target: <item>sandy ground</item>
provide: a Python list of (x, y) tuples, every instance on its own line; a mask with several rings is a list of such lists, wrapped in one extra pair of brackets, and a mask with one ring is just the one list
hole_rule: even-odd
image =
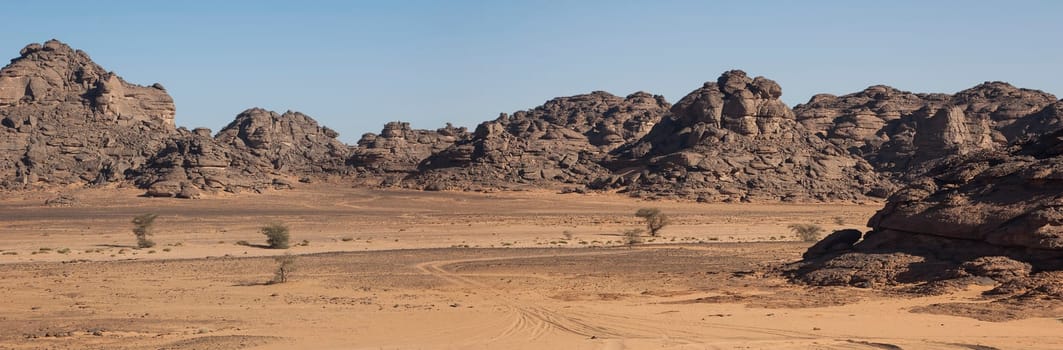
[[(917, 297), (851, 288), (811, 288), (791, 285), (768, 273), (770, 267), (797, 259), (809, 243), (796, 242), (786, 226), (792, 223), (816, 223), (828, 229), (860, 227), (879, 205), (709, 204), (641, 201), (616, 195), (560, 195), (546, 192), (480, 193), (384, 191), (318, 186), (291, 191), (226, 196), (199, 200), (149, 199), (127, 190), (77, 190), (81, 205), (64, 208), (43, 207), (47, 193), (12, 193), (0, 203), (0, 296), (0, 349), (703, 349), (995, 349), (1063, 349), (1061, 315), (1002, 322), (910, 312), (925, 305), (961, 302), (982, 303), (978, 287), (952, 295)], [(643, 244), (627, 248), (620, 243), (622, 231), (641, 226), (632, 213), (640, 207), (657, 207), (672, 217), (673, 224)], [(308, 242), (284, 251), (237, 245), (238, 241), (265, 243), (257, 227), (272, 221), (290, 224), (293, 243)], [(154, 249), (135, 249), (129, 221), (135, 214), (158, 212)], [(294, 253), (296, 271), (289, 283), (266, 285), (277, 265), (270, 255)]]

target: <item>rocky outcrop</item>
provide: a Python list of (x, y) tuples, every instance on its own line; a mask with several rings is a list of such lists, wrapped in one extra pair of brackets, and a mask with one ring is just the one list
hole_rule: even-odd
[(253, 191), (260, 192), (266, 189), (291, 189), (290, 177), (311, 178), (346, 174), (346, 160), (349, 156), (348, 148), (336, 139), (338, 133), (319, 125), (310, 117), (298, 112), (278, 113), (257, 108), (253, 108), (239, 114), (232, 123), (212, 138), (209, 129), (200, 128), (190, 131), (181, 127), (135, 176), (137, 185), (147, 189), (147, 195), (161, 197), (196, 198), (204, 191), (209, 193)]
[(942, 94), (916, 94), (884, 86), (873, 86), (860, 92), (839, 97), (823, 94), (814, 96), (808, 103), (794, 107), (798, 120), (807, 127), (823, 135), (831, 142), (867, 160), (879, 171), (899, 182), (908, 182), (925, 172), (927, 163), (948, 156), (966, 154), (983, 150), (999, 150), (1016, 141), (1056, 130), (1063, 116), (1054, 96), (1036, 90), (1020, 89), (1003, 82), (987, 82), (952, 95)]
[[(821, 256), (813, 254), (793, 270), (795, 279), (811, 284), (852, 285), (868, 287), (900, 286), (912, 284), (934, 287), (969, 278), (988, 278), (1006, 285), (1025, 285), (1038, 281), (1058, 284), (1059, 280), (1042, 278), (1041, 274), (1063, 269), (1063, 175), (1063, 129), (1005, 150), (988, 150), (936, 160), (924, 176), (891, 196), (885, 206), (868, 223), (874, 229), (850, 250)], [(1048, 293), (1050, 297), (1063, 299), (1063, 293)], [(993, 293), (1006, 293), (999, 288)]]
[(782, 93), (780, 85), (764, 77), (750, 78), (744, 72), (735, 70), (724, 73), (716, 82), (709, 82), (686, 96), (671, 109), (671, 115), (660, 122), (643, 138), (615, 150), (606, 164), (614, 172), (591, 183), (594, 188), (618, 188), (637, 196), (686, 198), (707, 201), (806, 201), (859, 200), (872, 196), (885, 196), (893, 185), (878, 176), (867, 162), (828, 142), (797, 122), (793, 113), (779, 98)]
[(645, 134), (667, 111), (670, 105), (661, 97), (639, 91), (624, 98), (598, 91), (589, 94), (557, 98), (531, 110), (517, 112), (512, 115), (503, 114), (495, 120), (480, 124), (469, 139), (460, 141), (426, 159), (413, 179), (418, 186), (431, 189), (492, 189), (528, 186), (554, 187), (565, 184), (583, 185), (608, 172), (598, 162), (610, 151)]
[[(792, 110), (779, 100), (783, 89), (772, 80), (732, 70), (689, 94), (672, 107), (663, 97), (641, 92), (622, 97), (603, 92), (556, 98), (543, 105), (480, 124), (473, 133), (449, 125), (436, 130), (416, 130), (404, 123), (388, 123), (380, 134), (366, 134), (354, 148), (338, 141), (336, 132), (297, 112), (277, 113), (256, 108), (245, 111), (213, 137), (209, 130), (174, 128), (174, 102), (159, 83), (148, 87), (130, 84), (91, 61), (87, 54), (55, 41), (29, 45), (0, 72), (0, 190), (135, 183), (154, 196), (196, 197), (201, 193), (291, 188), (292, 181), (341, 176), (355, 183), (435, 189), (488, 189), (551, 188), (617, 190), (644, 197), (683, 198), (710, 201), (848, 201), (887, 196), (899, 184), (913, 184), (905, 193), (940, 190), (944, 186), (923, 176), (976, 158), (1004, 154), (1008, 146), (1063, 127), (1063, 102), (1048, 94), (991, 81), (954, 94), (916, 94), (879, 85), (845, 96), (819, 95)], [(916, 226), (923, 214), (905, 217), (899, 209), (896, 221)], [(1023, 247), (1039, 250), (1028, 236)], [(1040, 178), (1022, 179), (1042, 184)]]
[(386, 124), (380, 134), (366, 133), (358, 142), (356, 147), (352, 148), (349, 163), (360, 172), (359, 178), (368, 180), (384, 186), (395, 185), (407, 177), (417, 172), (420, 163), (433, 154), (439, 152), (456, 143), (469, 139), (471, 135), (466, 128), (454, 127), (448, 123), (445, 127), (434, 130), (411, 129), (409, 122), (391, 122)]
[(54, 39), (43, 44), (32, 44), (22, 49), (19, 56), (0, 71), (0, 188), (35, 188), (81, 184), (100, 185), (125, 180), (126, 173), (141, 166), (159, 147), (173, 131), (175, 107), (172, 99), (160, 85), (145, 87), (130, 84), (93, 62), (88, 55)]
[(232, 147), (235, 151), (251, 155), (248, 164), (235, 164), (239, 167), (253, 167), (281, 173), (310, 174), (336, 173), (345, 171), (350, 152), (347, 146), (336, 139), (338, 133), (326, 127), (320, 126), (316, 121), (302, 113), (289, 111), (282, 114), (258, 108), (252, 108), (237, 115), (234, 121), (218, 132), (215, 138), (219, 143)]

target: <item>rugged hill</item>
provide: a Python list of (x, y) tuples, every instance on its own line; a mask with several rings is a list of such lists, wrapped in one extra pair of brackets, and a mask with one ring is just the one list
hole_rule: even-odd
[(470, 138), (459, 141), (425, 160), (413, 178), (415, 185), (431, 189), (492, 189), (528, 186), (554, 187), (566, 184), (581, 186), (609, 171), (598, 164), (607, 153), (617, 147), (641, 137), (665, 114), (670, 106), (661, 96), (638, 92), (623, 98), (599, 90), (589, 94), (557, 98), (531, 110), (516, 112), (512, 115), (503, 114), (495, 120), (481, 123)]
[(822, 134), (830, 141), (869, 161), (878, 170), (898, 181), (907, 182), (925, 171), (927, 162), (951, 155), (962, 154), (988, 149), (1001, 149), (1017, 141), (1055, 130), (1060, 126), (1061, 115), (1055, 96), (1035, 90), (1020, 89), (1003, 82), (987, 82), (952, 95), (942, 94), (916, 94), (884, 86), (873, 86), (860, 92), (838, 97), (825, 94), (815, 96), (807, 103), (794, 107), (798, 120), (806, 127)]
[(280, 114), (259, 109), (246, 110), (213, 138), (207, 129), (175, 129), (173, 100), (158, 83), (148, 88), (131, 84), (96, 64), (83, 52), (52, 39), (45, 44), (30, 44), (0, 72), (0, 188), (10, 189), (134, 183), (148, 190), (148, 195), (194, 197), (202, 191), (235, 191), (289, 186), (285, 177), (306, 177), (347, 173), (350, 152), (347, 146), (336, 140), (336, 133), (297, 111)]
[(873, 229), (858, 242), (859, 232), (847, 242), (837, 234), (826, 239), (808, 253), (805, 261), (794, 266), (791, 273), (796, 280), (819, 285), (852, 285), (868, 287), (909, 286), (913, 291), (934, 292), (987, 279), (995, 280), (1000, 285), (986, 294), (1012, 296), (1026, 301), (1063, 300), (1063, 177), (1063, 129), (1006, 150), (984, 150), (933, 161), (927, 173), (890, 197), (888, 203), (868, 222)]
[(763, 77), (749, 78), (744, 71), (735, 70), (723, 73), (716, 82), (709, 82), (686, 96), (671, 108), (671, 113), (642, 138), (615, 150), (606, 164), (614, 173), (591, 184), (598, 188), (619, 188), (638, 196), (694, 198), (704, 201), (786, 200), (796, 201), (856, 200), (871, 196), (885, 196), (893, 185), (879, 177), (867, 162), (824, 140), (797, 122), (793, 113), (780, 99), (782, 88), (772, 80)]
[(28, 46), (0, 72), (0, 190), (133, 183), (147, 190), (149, 195), (193, 197), (202, 192), (260, 190), (291, 187), (293, 179), (339, 177), (350, 183), (435, 189), (590, 188), (623, 191), (637, 196), (696, 199), (706, 201), (829, 201), (885, 197), (899, 184), (920, 184), (924, 174), (949, 157), (1004, 150), (1007, 146), (1063, 127), (1063, 104), (1052, 95), (995, 81), (953, 94), (915, 94), (879, 85), (845, 96), (819, 95), (792, 110), (779, 100), (783, 90), (775, 81), (733, 70), (697, 89), (672, 106), (663, 97), (641, 92), (622, 97), (603, 92), (556, 98), (530, 110), (521, 111), (479, 124), (474, 132), (449, 126), (436, 130), (415, 130), (402, 122), (388, 123), (380, 134), (366, 134), (355, 147), (338, 142), (336, 132), (297, 112), (278, 113), (250, 108), (212, 137), (210, 130), (174, 128), (174, 101), (159, 84), (147, 87), (130, 84), (93, 62), (87, 55), (55, 40)]
[(386, 124), (380, 134), (367, 133), (363, 135), (351, 152), (349, 164), (359, 171), (358, 178), (370, 184), (385, 186), (400, 185), (401, 181), (416, 173), (422, 161), (456, 143), (469, 139), (471, 135), (465, 127), (457, 128), (448, 123), (445, 127), (432, 131), (411, 128), (409, 123), (401, 122), (391, 122)]
[(145, 87), (130, 84), (96, 64), (82, 51), (76, 51), (55, 39), (42, 44), (30, 44), (8, 65), (0, 70), (0, 188), (37, 188), (84, 184), (98, 185), (124, 180), (128, 172), (139, 167), (162, 145), (173, 130), (175, 107), (172, 99), (160, 85)]
[(335, 137), (339, 136), (335, 131), (318, 125), (313, 119), (299, 112), (278, 113), (258, 108), (252, 108), (241, 113), (212, 139), (209, 129), (201, 128), (190, 131), (180, 128), (135, 176), (136, 183), (148, 190), (148, 196), (196, 197), (202, 191), (217, 192), (261, 191), (268, 188), (291, 188), (291, 183), (285, 177), (299, 176), (307, 180), (330, 175), (342, 175), (348, 171), (346, 163), (351, 151)]

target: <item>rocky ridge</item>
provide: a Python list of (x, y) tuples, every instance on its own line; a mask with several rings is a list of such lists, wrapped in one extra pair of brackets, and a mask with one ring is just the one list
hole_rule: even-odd
[(874, 229), (861, 239), (833, 249), (810, 251), (805, 260), (791, 267), (790, 276), (801, 282), (818, 285), (848, 285), (883, 288), (898, 287), (919, 292), (938, 292), (969, 284), (990, 281), (997, 287), (985, 293), (989, 297), (1005, 297), (995, 302), (1006, 302), (1012, 298), (1028, 300), (1063, 300), (1063, 278), (1059, 278), (1063, 265), (1063, 157), (1063, 130), (1058, 130), (1002, 150), (985, 150), (933, 161), (925, 176), (893, 194), (885, 205), (867, 224)]
[(661, 96), (638, 92), (622, 98), (605, 92), (598, 91), (588, 94), (557, 98), (531, 110), (499, 115), (497, 119), (480, 124), (470, 138), (459, 141), (426, 159), (412, 178), (417, 186), (430, 189), (498, 189), (528, 187), (582, 186), (609, 172), (599, 164), (608, 152), (647, 133), (655, 122), (665, 114), (670, 106)]
[(214, 137), (208, 129), (200, 128), (191, 131), (174, 126), (175, 107), (172, 99), (160, 84), (144, 87), (131, 84), (93, 62), (88, 55), (54, 39), (43, 44), (29, 44), (0, 74), (0, 189), (46, 189), (70, 186), (95, 186), (135, 184), (146, 189), (149, 196), (196, 197), (202, 192), (256, 190), (291, 187), (290, 177), (309, 177), (346, 174), (350, 148), (337, 140), (337, 132), (318, 125), (312, 118), (297, 112), (276, 113), (259, 109), (248, 109)]
[(364, 183), (380, 186), (397, 186), (408, 177), (417, 173), (421, 162), (434, 154), (442, 151), (456, 143), (468, 140), (471, 135), (465, 127), (458, 128), (448, 123), (445, 127), (434, 130), (411, 129), (409, 122), (388, 122), (379, 134), (369, 133), (363, 135), (355, 147), (351, 148), (352, 153), (348, 163), (358, 171), (356, 178), (363, 179)]
[[(431, 189), (488, 190), (530, 188), (556, 188), (617, 190), (642, 197), (696, 199), (704, 201), (851, 201), (888, 195), (899, 184), (914, 183), (941, 158), (991, 150), (1059, 128), (1063, 104), (1051, 95), (998, 82), (986, 83), (955, 94), (916, 94), (878, 85), (847, 96), (818, 95), (791, 110), (779, 98), (783, 92), (778, 83), (763, 77), (751, 78), (741, 71), (731, 71), (693, 91), (672, 107), (663, 97), (641, 92), (622, 97), (603, 92), (556, 98), (530, 110), (520, 111), (480, 124), (473, 133), (449, 125), (436, 130), (416, 130), (401, 122), (388, 123), (380, 134), (366, 134), (355, 147), (336, 141), (336, 133), (299, 112), (278, 113), (250, 108), (213, 137), (207, 129), (174, 128), (172, 100), (158, 84), (146, 88), (130, 84), (92, 62), (87, 55), (56, 41), (27, 46), (0, 74), (0, 102), (3, 188), (20, 188), (134, 183), (156, 196), (196, 196), (201, 192), (258, 190), (291, 187), (294, 179), (337, 177), (353, 183)], [(68, 126), (87, 132), (63, 133)]]
[(894, 185), (879, 176), (867, 162), (824, 140), (797, 122), (794, 114), (780, 99), (783, 90), (776, 82), (763, 77), (749, 78), (744, 71), (734, 70), (723, 73), (716, 82), (708, 82), (679, 101), (671, 110), (670, 116), (661, 120), (645, 137), (617, 149), (606, 163), (614, 172), (592, 184), (595, 188), (618, 188), (638, 196), (684, 198), (702, 201), (810, 201), (859, 200), (869, 197), (884, 197)]
[(20, 51), (20, 55), (0, 71), (0, 185), (4, 188), (43, 188), (79, 184), (101, 185), (124, 180), (126, 173), (141, 166), (164, 141), (174, 124), (175, 107), (172, 99), (161, 85), (146, 87), (131, 84), (92, 62), (88, 55), (53, 39), (43, 44), (30, 44)]
[(982, 150), (1000, 150), (1015, 142), (1058, 129), (1063, 115), (1059, 113), (1059, 103), (1053, 95), (1038, 91), (1018, 88), (1004, 82), (987, 82), (951, 95), (943, 94), (917, 94), (899, 90), (886, 86), (872, 86), (860, 92), (841, 96), (825, 94), (815, 95), (809, 102), (794, 107), (797, 118), (804, 126), (824, 136), (831, 142), (868, 161), (880, 172), (896, 181), (905, 183), (925, 172), (928, 162), (952, 155), (965, 154)]

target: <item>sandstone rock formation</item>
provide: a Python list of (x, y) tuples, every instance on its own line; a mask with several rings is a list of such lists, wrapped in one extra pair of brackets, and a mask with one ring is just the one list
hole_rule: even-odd
[(336, 139), (337, 134), (297, 111), (279, 114), (259, 109), (246, 110), (214, 138), (207, 129), (175, 129), (173, 100), (159, 84), (145, 87), (130, 84), (96, 64), (83, 52), (54, 40), (42, 44), (32, 44), (23, 49), (18, 57), (0, 71), (0, 189), (36, 188), (133, 182), (148, 190), (150, 196), (197, 197), (202, 190), (211, 192), (290, 187), (284, 176), (311, 176), (346, 173), (349, 148)]
[(1006, 150), (984, 150), (934, 161), (926, 175), (891, 196), (887, 204), (868, 223), (874, 229), (849, 251), (820, 257), (812, 256), (793, 270), (793, 277), (811, 284), (852, 285), (871, 287), (926, 283), (932, 287), (963, 278), (988, 278), (1004, 284), (992, 293), (1009, 294), (1003, 288), (1020, 288), (1023, 293), (1047, 285), (1051, 291), (1038, 294), (1044, 297), (1063, 299), (1063, 289), (1056, 288), (1063, 280), (1044, 277), (1063, 269), (1063, 173), (1063, 129)]
[(337, 140), (338, 134), (301, 113), (291, 111), (281, 114), (253, 107), (241, 113), (227, 126), (212, 138), (209, 129), (199, 128), (192, 131), (182, 128), (178, 130), (136, 176), (136, 184), (147, 189), (148, 196), (191, 198), (198, 197), (201, 191), (220, 192), (261, 191), (268, 188), (283, 189), (292, 187), (287, 177), (320, 177), (328, 175), (343, 175), (347, 170), (346, 163), (349, 153), (347, 146)]
[(380, 134), (366, 133), (358, 142), (356, 147), (352, 148), (349, 163), (360, 171), (359, 178), (375, 181), (379, 185), (387, 186), (396, 185), (407, 177), (416, 173), (421, 162), (433, 154), (441, 151), (458, 142), (468, 140), (471, 135), (465, 127), (457, 128), (448, 123), (445, 127), (432, 131), (411, 128), (408, 122), (391, 122), (386, 124)]
[(646, 136), (635, 142), (616, 149), (607, 164), (615, 173), (596, 180), (591, 186), (598, 188), (619, 188), (638, 196), (687, 198), (707, 201), (788, 200), (804, 201), (857, 200), (872, 196), (884, 197), (893, 185), (878, 176), (867, 162), (826, 141), (797, 122), (793, 113), (779, 98), (782, 93), (780, 86), (772, 80), (761, 77), (749, 78), (745, 72), (735, 70), (724, 73), (716, 82), (708, 82), (679, 101), (671, 110), (671, 115), (663, 119)]
[(1038, 91), (1018, 88), (1002, 82), (987, 82), (952, 95), (942, 94), (916, 94), (884, 86), (873, 86), (860, 92), (839, 97), (825, 94), (816, 95), (807, 103), (794, 107), (798, 120), (808, 128), (822, 134), (833, 143), (869, 161), (878, 170), (898, 181), (906, 182), (918, 177), (924, 170), (927, 162), (952, 155), (969, 153), (987, 149), (1002, 149), (1010, 143), (1058, 129), (1062, 115), (1054, 96)]
[(160, 85), (145, 87), (130, 84), (91, 61), (88, 55), (54, 39), (43, 44), (32, 44), (21, 50), (20, 55), (0, 71), (0, 188), (35, 188), (79, 184), (99, 185), (124, 180), (126, 173), (142, 165), (164, 141), (173, 129), (175, 108), (172, 99)]
[(282, 114), (258, 108), (252, 108), (241, 113), (227, 126), (217, 133), (215, 138), (220, 143), (233, 147), (235, 151), (251, 154), (254, 164), (238, 164), (244, 167), (255, 167), (281, 173), (308, 174), (340, 173), (346, 170), (346, 163), (351, 154), (348, 147), (336, 139), (338, 133), (326, 127), (320, 126), (315, 120), (301, 113), (289, 111)]
[[(899, 183), (936, 190), (920, 174), (941, 172), (949, 164), (1003, 150), (1009, 145), (1063, 128), (1063, 102), (1048, 94), (991, 81), (954, 94), (916, 94), (878, 85), (846, 96), (819, 95), (792, 110), (779, 100), (783, 89), (772, 80), (732, 70), (689, 94), (673, 107), (660, 96), (639, 92), (622, 98), (603, 92), (552, 99), (543, 105), (480, 124), (473, 133), (451, 126), (432, 131), (411, 129), (407, 123), (388, 123), (380, 134), (367, 134), (353, 147), (336, 140), (336, 132), (297, 112), (278, 113), (250, 108), (214, 136), (207, 129), (174, 128), (174, 102), (160, 84), (144, 87), (130, 84), (91, 61), (87, 55), (55, 40), (28, 46), (0, 72), (0, 189), (13, 189), (134, 183), (156, 196), (197, 197), (201, 192), (238, 191), (291, 187), (293, 177), (305, 181), (338, 175), (353, 183), (433, 189), (517, 189), (521, 188), (616, 189), (636, 196), (697, 199), (707, 201), (828, 201), (886, 197)], [(900, 221), (919, 222), (919, 214)]]
[(670, 106), (662, 97), (640, 92), (622, 98), (605, 92), (598, 91), (589, 94), (557, 98), (531, 110), (517, 112), (512, 115), (503, 114), (495, 120), (480, 124), (469, 139), (460, 141), (425, 160), (413, 180), (420, 186), (431, 189), (490, 189), (532, 186), (555, 187), (564, 184), (583, 185), (608, 172), (597, 163), (611, 150), (644, 135), (667, 111)]

